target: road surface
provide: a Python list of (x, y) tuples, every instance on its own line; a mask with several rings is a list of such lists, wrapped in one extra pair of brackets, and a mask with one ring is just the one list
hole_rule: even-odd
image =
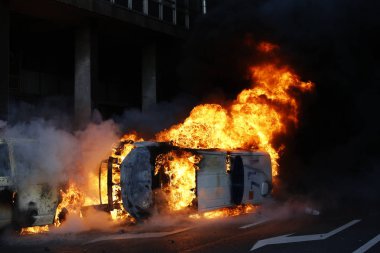
[(78, 233), (52, 234), (52, 233), (27, 236), (21, 236), (9, 234), (3, 235), (0, 243), (0, 253), (9, 252), (13, 253), (22, 252), (50, 252), (71, 253), (97, 252), (101, 253), (114, 252), (139, 252), (143, 253), (152, 252), (255, 252), (259, 253), (286, 252), (353, 252), (357, 253), (366, 252), (371, 253), (380, 252), (380, 215), (377, 207), (372, 207), (364, 212), (352, 212), (348, 210), (326, 214), (314, 215), (299, 212), (293, 213), (294, 209), (277, 207), (273, 210), (214, 220), (198, 220), (178, 218), (171, 216), (157, 217), (148, 223), (131, 226), (116, 227), (109, 231), (90, 231)]

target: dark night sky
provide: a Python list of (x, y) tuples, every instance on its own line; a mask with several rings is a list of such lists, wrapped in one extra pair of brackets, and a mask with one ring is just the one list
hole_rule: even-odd
[(198, 25), (184, 50), (186, 59), (179, 68), (184, 89), (193, 94), (208, 94), (205, 100), (232, 99), (243, 88), (249, 84), (246, 73), (247, 66), (254, 64), (261, 60), (243, 41), (247, 36), (256, 41), (271, 41), (281, 46), (280, 58), (294, 68), (303, 79), (313, 81), (316, 85), (315, 93), (303, 97), (300, 124), (298, 131), (286, 137), (287, 149), (281, 160), (281, 177), (286, 189), (291, 192), (305, 193), (321, 199), (328, 194), (334, 200), (379, 200), (379, 189), (377, 182), (380, 178), (378, 147), (380, 139), (378, 106), (380, 73), (378, 64), (380, 39), (380, 2), (369, 0), (265, 0), (261, 1), (243, 0), (220, 1)]

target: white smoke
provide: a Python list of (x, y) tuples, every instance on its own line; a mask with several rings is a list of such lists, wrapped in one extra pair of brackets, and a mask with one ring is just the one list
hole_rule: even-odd
[(3, 133), (3, 138), (13, 147), (13, 151), (15, 166), (15, 172), (17, 179), (17, 184), (44, 183), (48, 183), (52, 186), (57, 186), (65, 183), (71, 180), (78, 183), (82, 183), (87, 180), (87, 175), (96, 171), (101, 160), (107, 157), (118, 138), (118, 130), (113, 121), (105, 121), (98, 124), (89, 124), (84, 130), (73, 133), (56, 127), (53, 123), (40, 119), (29, 122), (6, 126)]
[(13, 126), (7, 126), (4, 130), (4, 139), (6, 139), (9, 145), (13, 147), (13, 153), (15, 165), (15, 172), (18, 184), (33, 183), (38, 183), (49, 182), (49, 184), (54, 185), (65, 182), (68, 178), (69, 172), (76, 168), (76, 163), (78, 159), (79, 147), (75, 136), (63, 130), (58, 129), (49, 123), (43, 120), (37, 120), (27, 123), (20, 123)]
[(80, 161), (77, 162), (80, 167), (80, 171), (82, 176), (82, 179), (80, 183), (87, 199), (91, 199), (99, 201), (98, 171), (101, 161), (105, 159), (109, 156), (113, 146), (119, 140), (117, 125), (111, 120), (105, 121), (98, 124), (90, 123), (83, 131), (75, 132), (75, 137), (78, 143), (80, 154)]
[(5, 121), (0, 120), (0, 130), (3, 128), (5, 128), (7, 124)]

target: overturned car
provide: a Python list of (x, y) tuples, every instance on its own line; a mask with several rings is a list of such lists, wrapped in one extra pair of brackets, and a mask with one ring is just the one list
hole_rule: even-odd
[[(192, 210), (202, 212), (223, 208), (249, 204), (256, 205), (262, 203), (265, 198), (269, 196), (272, 186), (272, 171), (269, 153), (258, 151), (227, 151), (215, 149), (192, 149), (177, 147), (170, 143), (156, 142), (133, 142), (128, 140), (120, 143), (114, 154), (102, 162), (99, 168), (99, 180), (93, 184), (99, 184), (99, 205), (81, 207), (84, 211), (89, 207), (110, 212), (124, 210), (138, 220), (146, 218), (156, 211), (167, 210)], [(18, 228), (53, 224), (57, 211), (57, 206), (61, 202), (58, 189), (40, 181), (39, 170), (35, 164), (30, 163), (30, 157), (25, 157), (25, 150), (36, 144), (32, 141), (0, 140), (0, 228), (12, 224)], [(124, 158), (118, 153), (128, 150), (128, 155)]]
[[(178, 193), (180, 187), (187, 187), (187, 195), (192, 195), (183, 204), (191, 206), (200, 212), (244, 204), (260, 204), (270, 194), (272, 183), (272, 177), (271, 162), (269, 154), (264, 152), (236, 151), (189, 149), (180, 148), (167, 143), (147, 142), (136, 142), (133, 149), (123, 161), (120, 166), (121, 176), (121, 195), (124, 208), (133, 216), (138, 219), (149, 216), (157, 205), (168, 204), (178, 210), (183, 199), (183, 191)], [(190, 180), (186, 179), (189, 173), (185, 173), (183, 167), (186, 167), (186, 158), (193, 166), (193, 172), (190, 172)], [(174, 163), (177, 158), (180, 169), (171, 174), (170, 170), (175, 170), (176, 164)], [(179, 183), (180, 180), (193, 182)], [(167, 196), (162, 199), (162, 193)]]

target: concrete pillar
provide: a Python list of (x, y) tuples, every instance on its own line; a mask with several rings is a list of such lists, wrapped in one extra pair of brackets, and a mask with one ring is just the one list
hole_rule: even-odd
[(75, 40), (75, 84), (74, 97), (75, 123), (78, 128), (83, 128), (90, 120), (92, 111), (91, 88), (97, 80), (97, 37), (93, 26), (89, 25), (85, 25), (77, 29)]
[(156, 104), (156, 51), (156, 47), (155, 42), (147, 45), (143, 46), (142, 51), (142, 111), (146, 111)]
[(172, 21), (175, 26), (177, 23), (177, 5), (176, 0), (173, 0), (172, 5), (172, 13), (173, 19)]
[(202, 0), (202, 12), (203, 14), (207, 14), (207, 5), (206, 0)]
[(186, 13), (185, 14), (185, 25), (188, 30), (190, 26), (190, 21), (189, 6), (189, 0), (185, 0)]
[(143, 0), (143, 12), (145, 15), (149, 15), (149, 1), (147, 0)]
[(7, 120), (8, 116), (9, 92), (9, 73), (10, 69), (9, 65), (10, 63), (9, 59), (10, 55), (9, 51), (10, 51), (9, 39), (10, 35), (10, 19), (9, 0), (0, 0), (0, 120)]
[(158, 13), (159, 11), (158, 15), (160, 20), (163, 20), (163, 0), (158, 0), (158, 5), (159, 3), (158, 10), (159, 8)]

